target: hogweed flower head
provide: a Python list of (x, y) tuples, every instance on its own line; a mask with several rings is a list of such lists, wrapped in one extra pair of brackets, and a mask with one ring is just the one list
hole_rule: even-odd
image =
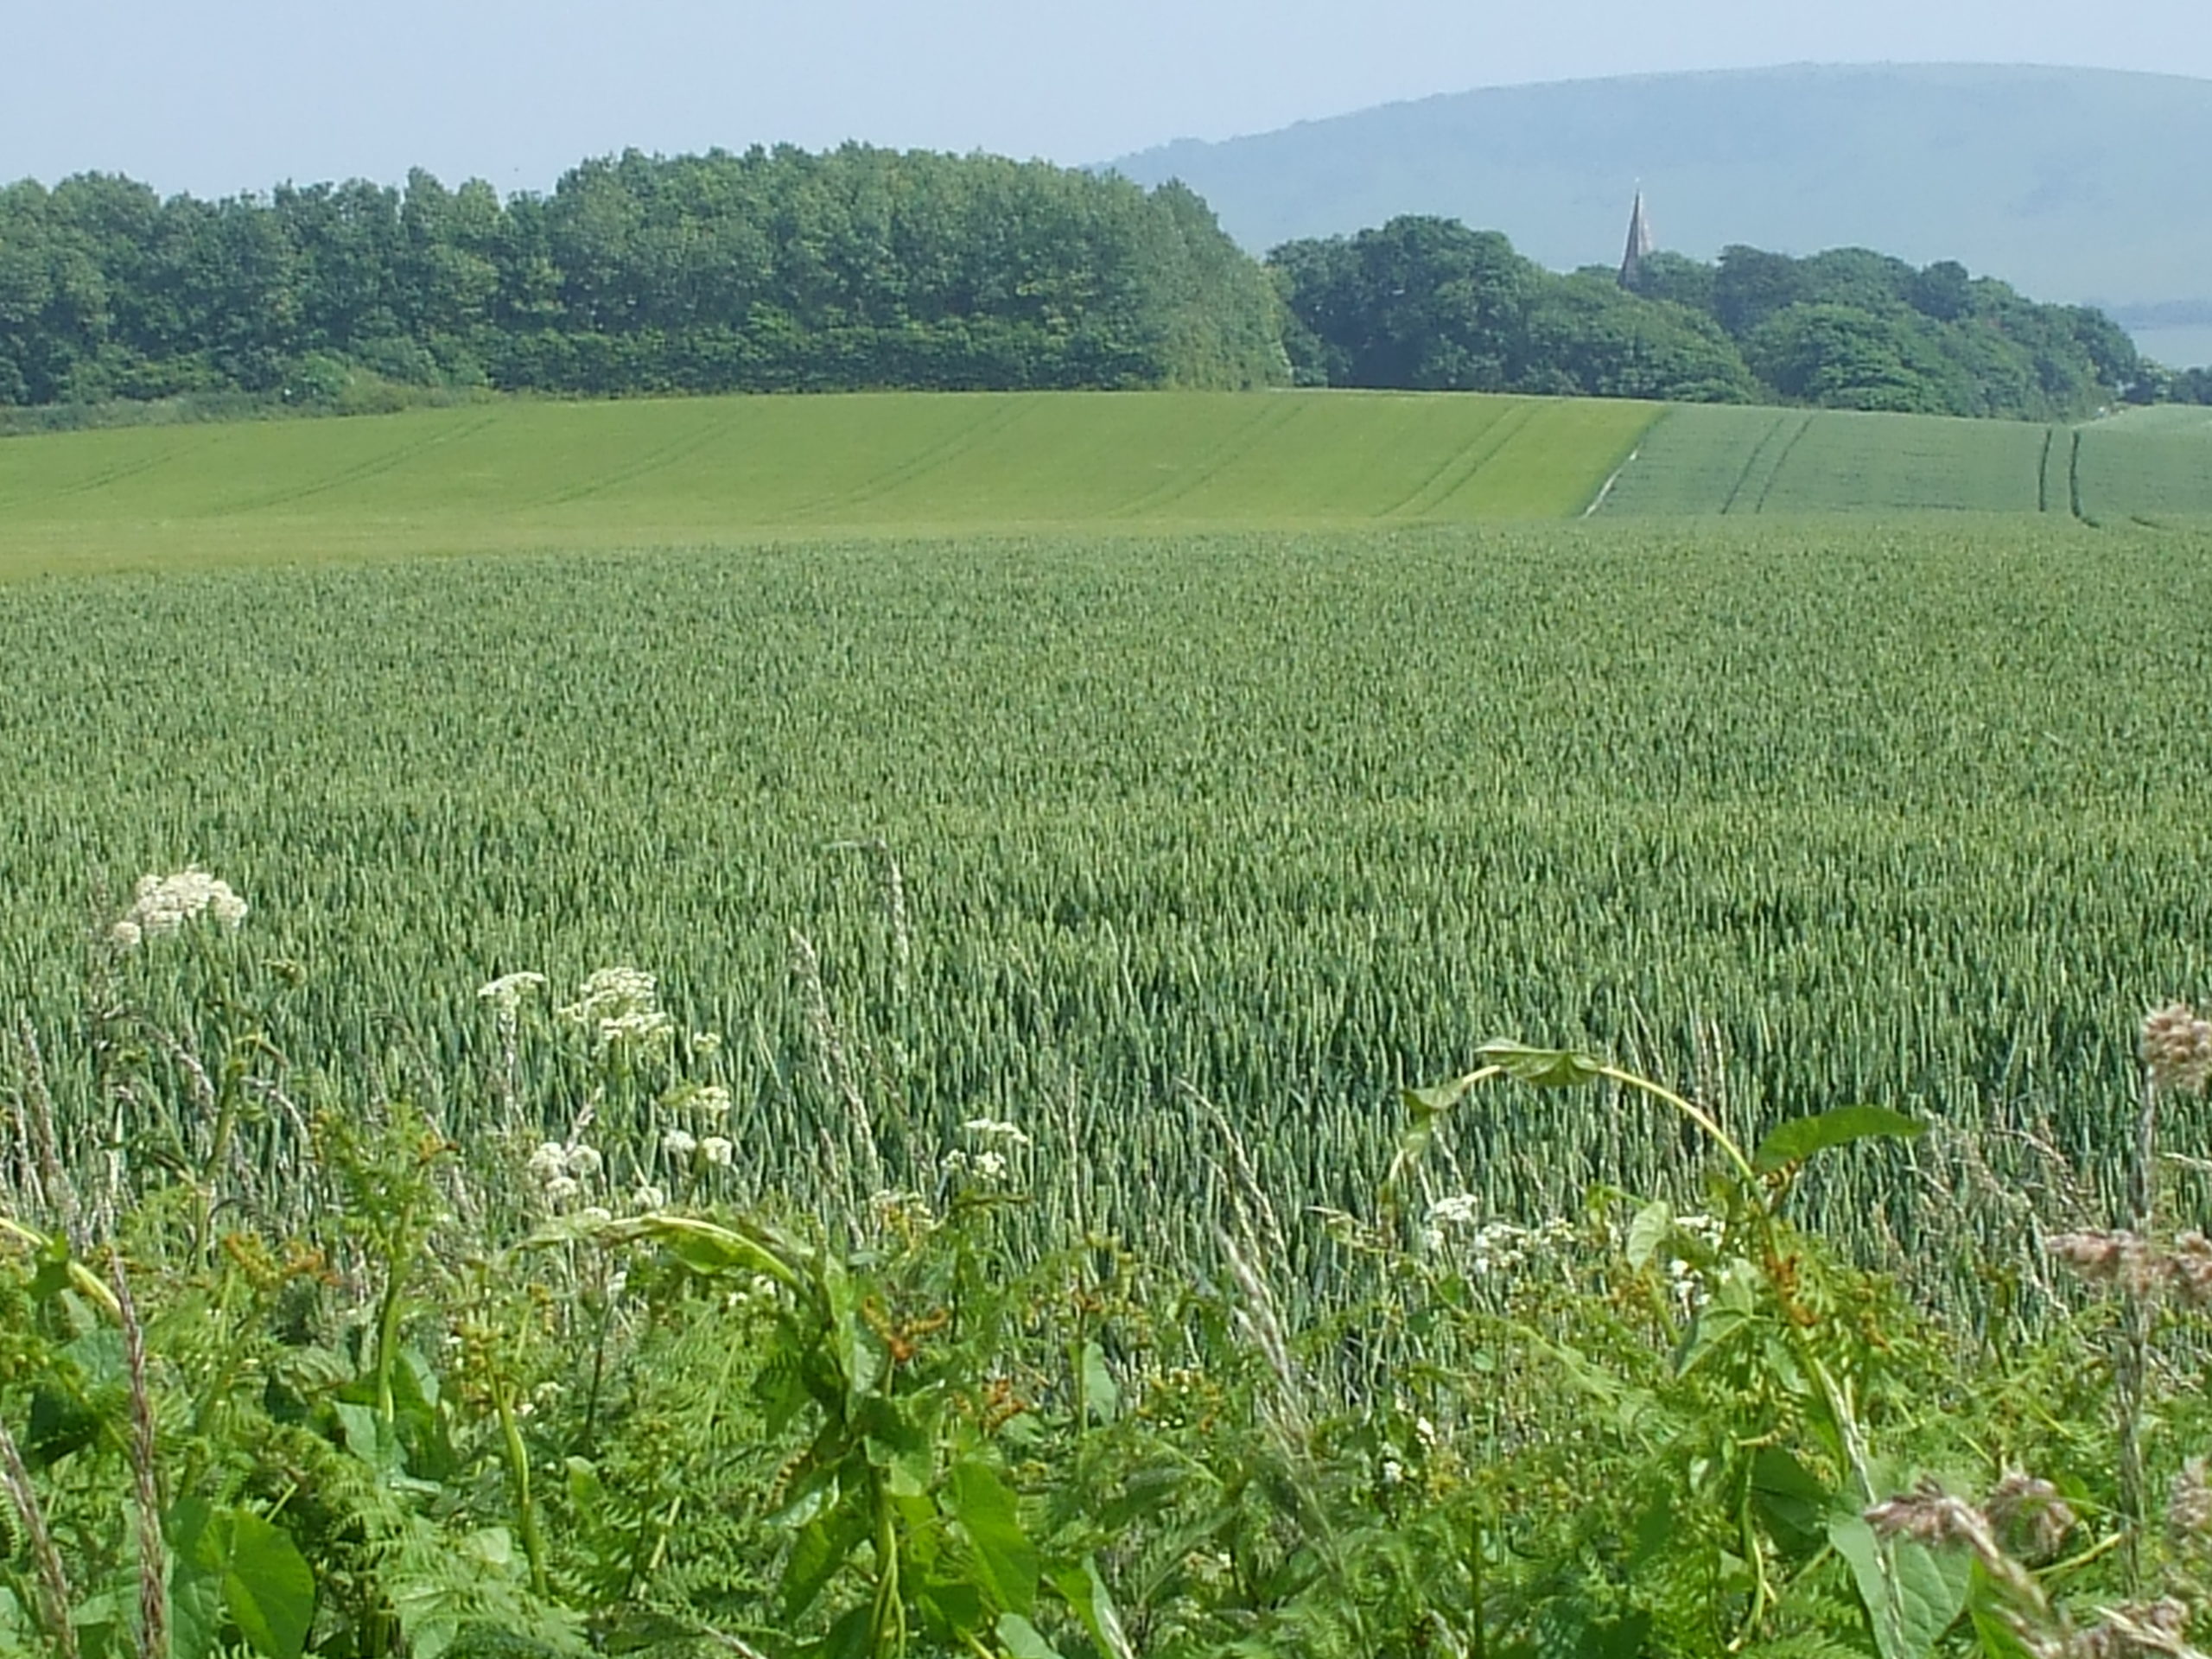
[(730, 1167), (734, 1161), (734, 1147), (731, 1141), (723, 1136), (709, 1135), (702, 1138), (698, 1143), (699, 1154), (710, 1167)]
[(601, 969), (584, 982), (577, 1001), (557, 1010), (560, 1019), (590, 1032), (599, 1050), (647, 1048), (672, 1040), (675, 1020), (658, 1006), (657, 979), (652, 974), (632, 968)]
[(2212, 1071), (2212, 1022), (2201, 1018), (2189, 1005), (2176, 1001), (2152, 1011), (2142, 1021), (2139, 1052), (2154, 1088), (2169, 1092), (2202, 1093)]
[(226, 882), (194, 866), (167, 875), (145, 874), (135, 885), (131, 906), (108, 929), (108, 940), (120, 950), (135, 949), (148, 941), (174, 936), (191, 922), (205, 915), (226, 929), (237, 929), (248, 912), (248, 904)]
[(547, 1141), (541, 1143), (531, 1154), (526, 1164), (527, 1172), (542, 1185), (567, 1174), (568, 1148), (557, 1142)]
[(696, 1137), (682, 1128), (671, 1128), (662, 1136), (662, 1149), (671, 1159), (687, 1161), (697, 1149), (698, 1142)]
[(544, 987), (548, 982), (545, 975), (521, 970), (499, 976), (481, 986), (477, 994), (480, 1001), (486, 1002), (504, 1023), (511, 1023), (518, 1017), (520, 1005), (525, 996)]
[(1031, 1138), (1017, 1126), (1010, 1122), (979, 1117), (964, 1121), (961, 1126), (963, 1132), (980, 1141), (1027, 1147), (1032, 1145)]
[(994, 1149), (986, 1148), (974, 1153), (955, 1150), (945, 1154), (942, 1160), (944, 1169), (953, 1172), (967, 1172), (980, 1182), (993, 1183), (1003, 1180), (1008, 1173), (1008, 1163), (1005, 1154)]

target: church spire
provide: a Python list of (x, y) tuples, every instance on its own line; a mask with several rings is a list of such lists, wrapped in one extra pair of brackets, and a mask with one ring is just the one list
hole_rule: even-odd
[(1624, 288), (1633, 288), (1643, 261), (1654, 251), (1655, 245), (1640, 188), (1636, 194), (1630, 222), (1625, 251), (1619, 275), (1620, 284)]

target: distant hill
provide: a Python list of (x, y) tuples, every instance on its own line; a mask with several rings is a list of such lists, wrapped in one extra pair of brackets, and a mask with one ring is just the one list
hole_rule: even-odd
[(1661, 246), (1704, 259), (1735, 242), (1801, 255), (1840, 245), (1864, 245), (1920, 264), (1953, 258), (2044, 301), (2101, 303), (2134, 332), (2144, 351), (2171, 364), (2202, 362), (2212, 327), (2212, 80), (2105, 71), (1961, 65), (1820, 67), (1655, 75), (1482, 90), (1383, 106), (1224, 143), (1179, 142), (1115, 161), (1113, 168), (1144, 184), (1179, 177), (1203, 194), (1230, 233), (1255, 251), (1297, 237), (1349, 232), (1408, 213), (1443, 214), (1506, 232), (1520, 251), (1555, 269), (1618, 261), (1631, 194), (1641, 181)]

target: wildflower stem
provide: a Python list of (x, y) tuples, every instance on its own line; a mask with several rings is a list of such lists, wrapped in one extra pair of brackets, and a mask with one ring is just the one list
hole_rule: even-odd
[(1653, 1081), (1611, 1065), (1599, 1066), (1599, 1074), (1621, 1085), (1641, 1091), (1674, 1108), (1691, 1121), (1713, 1141), (1734, 1166), (1751, 1190), (1756, 1190), (1759, 1176), (1741, 1147), (1711, 1116), (1677, 1093)]
[(505, 1459), (513, 1489), (518, 1523), (530, 1566), (533, 1592), (542, 1599), (550, 1593), (545, 1552), (532, 1497), (530, 1463), (513, 1405), (512, 1384), (503, 1379), (493, 1387), (493, 1400), (501, 1430)]

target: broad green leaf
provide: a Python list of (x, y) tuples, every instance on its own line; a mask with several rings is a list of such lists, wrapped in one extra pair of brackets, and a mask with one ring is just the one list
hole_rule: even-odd
[(1109, 1370), (1103, 1348), (1096, 1340), (1085, 1343), (1081, 1357), (1085, 1408), (1092, 1421), (1109, 1425), (1117, 1419), (1120, 1407), (1120, 1389)]
[(785, 1620), (796, 1621), (810, 1609), (826, 1586), (868, 1536), (867, 1520), (856, 1503), (845, 1503), (817, 1516), (802, 1528), (785, 1561), (779, 1590)]
[(1687, 1338), (1676, 1365), (1677, 1375), (1685, 1375), (1707, 1356), (1743, 1332), (1757, 1318), (1756, 1287), (1758, 1271), (1749, 1262), (1736, 1259), (1727, 1263)]
[(1482, 1046), (1477, 1052), (1486, 1064), (1497, 1065), (1517, 1080), (1541, 1088), (1564, 1088), (1582, 1086), (1598, 1079), (1603, 1073), (1603, 1063), (1584, 1053), (1571, 1050), (1535, 1048), (1509, 1039), (1496, 1039)]
[(1751, 1491), (1753, 1505), (1777, 1543), (1791, 1556), (1802, 1556), (1817, 1550), (1825, 1537), (1825, 1521), (1834, 1504), (1834, 1495), (1788, 1452), (1777, 1446), (1761, 1447), (1753, 1458), (1751, 1474)]
[(1033, 1610), (1041, 1565), (1039, 1553), (1020, 1529), (1014, 1495), (993, 1469), (979, 1461), (964, 1460), (954, 1465), (950, 1484), (950, 1510), (975, 1552), (978, 1575), (1001, 1609), (1026, 1615)]
[(1436, 1117), (1450, 1110), (1465, 1095), (1468, 1084), (1462, 1079), (1450, 1084), (1402, 1090), (1402, 1100), (1414, 1124), (1421, 1130), (1428, 1129)]
[(266, 1659), (301, 1659), (312, 1619), (315, 1598), (315, 1577), (308, 1563), (285, 1531), (248, 1510), (214, 1510), (200, 1500), (186, 1500), (171, 1508), (164, 1529), (173, 1555), (169, 1584), (175, 1659), (213, 1651), (227, 1623)]
[(1926, 1123), (1886, 1108), (1860, 1105), (1845, 1107), (1785, 1122), (1761, 1141), (1753, 1156), (1754, 1168), (1764, 1174), (1801, 1162), (1820, 1151), (1859, 1140), (1877, 1137), (1912, 1139), (1926, 1132)]
[(894, 1401), (880, 1396), (869, 1402), (861, 1419), (865, 1456), (870, 1464), (883, 1472), (888, 1488), (894, 1496), (911, 1497), (928, 1491), (935, 1471), (936, 1449), (931, 1434)]
[(1631, 1222), (1626, 1242), (1627, 1259), (1630, 1266), (1640, 1269), (1650, 1263), (1675, 1229), (1672, 1210), (1664, 1201), (1656, 1201), (1643, 1207)]
[(839, 1618), (814, 1650), (821, 1659), (868, 1659), (876, 1650), (874, 1643), (870, 1605), (864, 1601)]
[(1056, 1572), (1052, 1581), (1106, 1659), (1137, 1659), (1094, 1557), (1086, 1555), (1079, 1565)]
[(1830, 1516), (1828, 1539), (1850, 1567), (1883, 1659), (1924, 1659), (1958, 1618), (1966, 1603), (1972, 1558), (1963, 1549), (1938, 1553), (1902, 1539), (1878, 1540), (1871, 1526), (1856, 1510), (1846, 1510)]
[(996, 1623), (995, 1630), (1000, 1642), (1012, 1659), (1060, 1659), (1058, 1654), (1027, 1618), (1011, 1612), (1001, 1615)]
[(315, 1609), (315, 1588), (312, 1570), (287, 1533), (262, 1517), (247, 1511), (232, 1511), (230, 1516), (227, 1561), (223, 1581), (224, 1596), (231, 1618), (246, 1640), (267, 1659), (297, 1659), (303, 1653)]
[(184, 1498), (173, 1506), (165, 1520), (164, 1534), (170, 1557), (168, 1598), (171, 1659), (201, 1659), (216, 1649), (226, 1626), (221, 1568), (203, 1564), (201, 1554), (202, 1538), (213, 1516), (213, 1506), (203, 1498)]

